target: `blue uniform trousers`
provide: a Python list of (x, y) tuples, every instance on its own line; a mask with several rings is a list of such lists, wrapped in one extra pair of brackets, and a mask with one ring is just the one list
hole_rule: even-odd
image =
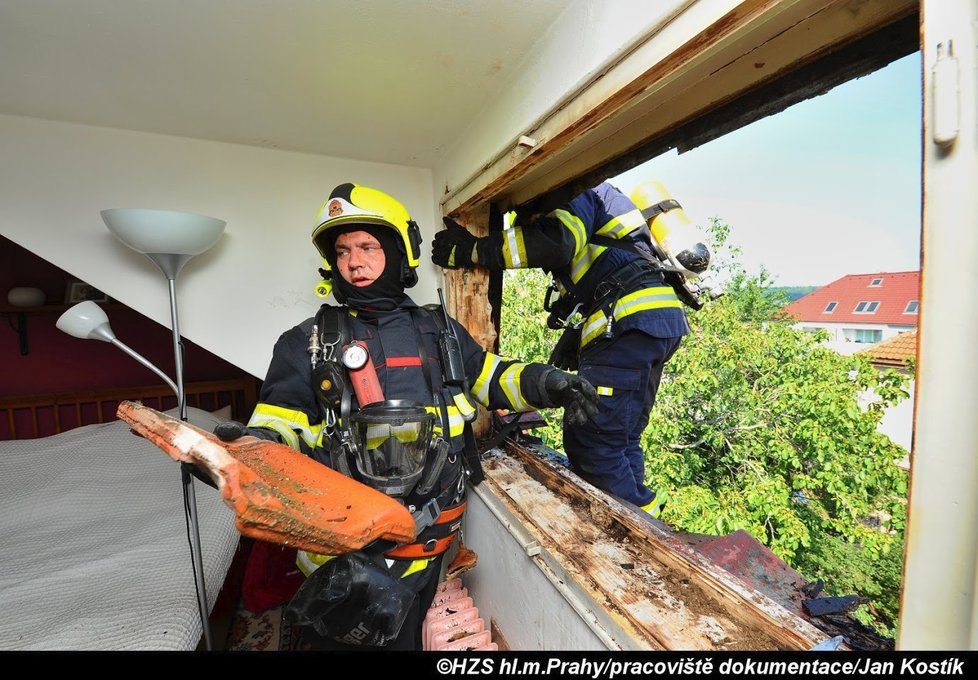
[(645, 474), (644, 453), (640, 445), (640, 437), (647, 425), (665, 364), (679, 347), (682, 337), (654, 338), (639, 330), (628, 330), (609, 341), (597, 341), (582, 349), (578, 374), (595, 386), (599, 394), (599, 414), (580, 427), (564, 422), (564, 449), (575, 472), (596, 487), (640, 507), (651, 504), (656, 494), (644, 485)]

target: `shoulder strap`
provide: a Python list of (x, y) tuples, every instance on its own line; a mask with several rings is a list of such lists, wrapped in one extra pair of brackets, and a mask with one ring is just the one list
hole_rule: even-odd
[[(469, 475), (468, 480), (475, 487), (484, 479), (484, 475), (472, 426), (470, 422), (465, 422), (463, 426), (463, 435), (465, 443), (463, 461)], [(431, 303), (423, 306), (435, 323), (440, 332), (448, 329), (444, 311), (441, 305)], [(447, 390), (443, 389), (442, 404), (443, 409), (447, 403)], [(447, 410), (442, 411), (446, 416), (447, 422)]]
[(334, 352), (348, 344), (351, 338), (350, 324), (346, 307), (336, 307), (326, 303), (321, 306), (316, 316), (316, 323), (319, 329), (320, 341), (324, 348), (332, 347)]
[(446, 330), (446, 325), (441, 305), (432, 303), (423, 305), (422, 309), (426, 310), (434, 321), (435, 325), (438, 330)]
[(638, 247), (636, 243), (613, 238), (606, 235), (594, 234), (587, 240), (591, 244), (623, 250), (630, 252), (661, 267), (663, 264), (663, 258), (659, 257), (658, 248), (652, 244), (654, 255)]

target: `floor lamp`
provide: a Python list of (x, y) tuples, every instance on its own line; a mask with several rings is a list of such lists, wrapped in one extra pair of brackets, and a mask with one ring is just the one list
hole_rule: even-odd
[[(161, 377), (176, 393), (180, 419), (187, 421), (187, 410), (184, 386), (182, 343), (179, 328), (175, 280), (184, 265), (194, 256), (205, 252), (217, 242), (226, 225), (224, 221), (202, 215), (173, 211), (145, 209), (110, 209), (101, 211), (103, 220), (111, 232), (126, 245), (150, 258), (165, 275), (168, 285), (176, 378), (173, 382), (161, 371), (116, 338), (112, 332), (104, 311), (93, 302), (83, 302), (66, 311), (58, 321), (58, 328), (77, 337), (111, 342)], [(192, 475), (188, 464), (181, 462), (181, 474), (186, 512), (191, 534), (190, 538), (195, 584), (206, 650), (212, 649), (210, 634), (196, 501)]]

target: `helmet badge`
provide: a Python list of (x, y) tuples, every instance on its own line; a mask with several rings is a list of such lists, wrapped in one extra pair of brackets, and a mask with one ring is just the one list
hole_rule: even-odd
[(333, 217), (342, 214), (342, 203), (338, 200), (334, 199), (328, 203), (328, 216)]

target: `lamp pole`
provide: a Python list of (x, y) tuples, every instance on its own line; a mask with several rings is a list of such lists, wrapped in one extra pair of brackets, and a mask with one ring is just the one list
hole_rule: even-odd
[[(212, 649), (205, 584), (197, 507), (193, 477), (190, 471), (190, 464), (182, 462), (180, 466), (186, 513), (189, 519), (190, 529), (191, 554), (199, 609), (205, 646), (208, 651)], [(176, 276), (192, 255), (155, 254), (147, 254), (167, 277), (175, 364), (178, 407), (179, 416), (182, 421), (187, 421), (187, 409), (184, 383), (183, 348), (179, 327), (177, 301), (175, 283)]]
[[(193, 256), (204, 252), (215, 244), (226, 226), (225, 221), (197, 214), (165, 210), (116, 208), (100, 211), (108, 229), (127, 246), (149, 257), (167, 277), (176, 374), (176, 387), (179, 415), (182, 422), (188, 419), (184, 384), (182, 344), (178, 320), (175, 280), (180, 270)], [(195, 492), (190, 464), (181, 462), (181, 476), (183, 488), (185, 513), (190, 539), (195, 584), (204, 641), (207, 650), (212, 650)]]

